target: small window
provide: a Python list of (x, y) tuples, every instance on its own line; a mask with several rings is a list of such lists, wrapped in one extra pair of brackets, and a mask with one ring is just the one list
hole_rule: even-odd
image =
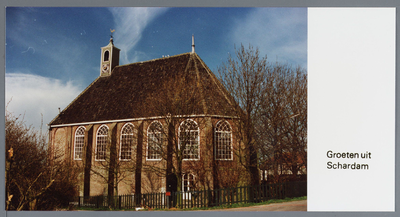
[(181, 123), (181, 124), (179, 128), (179, 148), (183, 148), (183, 160), (199, 159), (199, 128), (196, 122), (190, 119), (188, 119)]
[(74, 160), (82, 160), (83, 153), (84, 141), (85, 131), (85, 127), (82, 126), (78, 128), (75, 133), (75, 139), (74, 156)]
[(108, 140), (108, 128), (106, 125), (102, 125), (98, 130), (96, 140), (97, 138), (96, 145), (96, 152), (95, 159), (97, 160), (104, 161), (106, 157), (106, 151)]
[(162, 141), (163, 143), (162, 134), (162, 128), (163, 130), (161, 123), (157, 121), (153, 121), (148, 128), (148, 140), (147, 155), (147, 159), (150, 160), (161, 160), (162, 148)]
[(215, 129), (215, 136), (214, 140), (215, 146), (215, 156), (216, 160), (232, 160), (232, 136), (230, 124), (227, 121), (223, 120), (217, 123)]
[(128, 123), (124, 125), (121, 131), (121, 135), (120, 154), (120, 159), (123, 160), (131, 160), (132, 156), (132, 149), (134, 145), (134, 125), (130, 123)]
[(109, 61), (109, 51), (108, 50), (104, 52), (104, 60), (102, 61)]
[(183, 174), (183, 179), (182, 177), (183, 184), (182, 182), (183, 191), (185, 192), (189, 191), (193, 191), (195, 186), (194, 184), (195, 179), (194, 175), (189, 173), (190, 174)]

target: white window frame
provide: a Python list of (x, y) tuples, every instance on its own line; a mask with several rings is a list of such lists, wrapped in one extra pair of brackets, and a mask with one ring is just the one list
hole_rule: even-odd
[[(107, 125), (103, 124), (97, 129), (96, 136), (95, 156), (95, 161), (105, 161), (106, 157), (107, 150), (108, 134), (109, 127)], [(100, 145), (99, 142), (105, 142), (104, 147), (104, 159), (98, 159), (97, 154), (99, 146)], [(107, 133), (106, 135), (101, 134), (100, 136), (99, 134), (100, 130), (104, 128), (105, 126)], [(99, 141), (100, 137), (102, 139)], [(105, 141), (104, 140), (105, 138)]]
[[(195, 178), (196, 178), (194, 174), (192, 173), (183, 173), (182, 176), (182, 191), (184, 192), (188, 192), (192, 190), (190, 187), (191, 186), (193, 186), (195, 182)], [(189, 176), (192, 176), (192, 182), (190, 182), (190, 180)], [(187, 188), (185, 191), (185, 184), (186, 184)], [(187, 179), (185, 179), (185, 176), (187, 176)]]
[[(122, 127), (121, 132), (120, 141), (119, 156), (119, 160), (122, 161), (130, 161), (132, 160), (133, 148), (134, 148), (136, 144), (135, 137), (135, 128), (134, 124), (130, 123), (127, 123)], [(130, 148), (130, 158), (128, 159), (122, 159), (122, 154), (123, 136), (126, 135), (132, 135), (132, 146)], [(131, 126), (132, 128), (132, 133), (130, 134), (124, 134), (124, 131), (127, 126)]]
[[(74, 160), (82, 160), (83, 155), (84, 151), (83, 152), (84, 146), (85, 132), (86, 128), (83, 126), (81, 126), (76, 129), (74, 139)], [(82, 156), (81, 158), (77, 158), (76, 156), (77, 148), (80, 148), (81, 156)], [(79, 138), (78, 142), (83, 142), (79, 145), (81, 145), (81, 147), (77, 147), (77, 139)], [(82, 131), (83, 129), (83, 134), (77, 134), (77, 133)]]
[[(162, 149), (163, 141), (163, 136), (162, 131), (158, 132), (151, 132), (150, 129), (153, 124), (158, 124), (162, 127), (160, 128), (163, 129), (163, 125), (158, 121), (152, 121), (148, 127), (147, 132), (147, 143), (146, 156), (146, 160), (149, 161), (161, 161), (162, 159), (161, 153), (158, 154), (159, 155), (158, 158), (149, 158), (150, 154), (149, 155), (151, 139), (152, 135), (156, 134), (156, 135), (158, 134), (161, 141), (161, 147)], [(156, 155), (157, 156), (157, 153), (153, 153)]]
[[(186, 173), (182, 174), (182, 188), (183, 200), (191, 200), (191, 199), (192, 194), (188, 192), (192, 191), (191, 186), (194, 186), (196, 177), (195, 176), (193, 173)], [(191, 180), (189, 176), (193, 177), (192, 178)], [(187, 176), (187, 179), (185, 179), (185, 176)], [(186, 185), (186, 191), (185, 188), (185, 183)]]
[[(188, 161), (192, 160), (197, 161), (195, 160), (200, 160), (200, 132), (199, 127), (197, 122), (191, 119), (187, 119), (183, 121), (182, 121), (179, 127), (178, 132), (178, 147), (180, 150), (181, 138), (181, 128), (182, 128), (184, 123), (188, 122), (192, 122), (195, 124), (196, 128), (195, 130), (190, 130), (187, 132), (184, 133), (197, 133), (197, 136), (195, 140), (197, 139), (197, 158), (186, 158), (183, 156), (183, 161)], [(190, 141), (189, 147), (192, 146), (192, 141)], [(185, 149), (189, 146), (187, 145), (186, 144)], [(182, 150), (183, 152), (186, 150)], [(184, 156), (184, 153), (182, 153), (183, 154)]]
[[(233, 145), (232, 130), (231, 126), (228, 121), (224, 120), (219, 120), (215, 126), (214, 133), (214, 153), (215, 160), (222, 160), (220, 161), (229, 160), (233, 160)], [(223, 148), (218, 148), (223, 145), (226, 147), (226, 143), (225, 145), (226, 140), (219, 142), (222, 140), (219, 140), (218, 136), (222, 134), (228, 134), (230, 138), (229, 140), (230, 156), (229, 158), (218, 158), (218, 153), (221, 149), (223, 152)], [(229, 130), (224, 129), (220, 129), (222, 124), (226, 124), (229, 129)], [(224, 128), (226, 127), (224, 126), (223, 126)]]

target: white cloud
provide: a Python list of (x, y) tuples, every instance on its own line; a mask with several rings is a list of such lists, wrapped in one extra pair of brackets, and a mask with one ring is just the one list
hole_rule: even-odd
[(142, 33), (146, 26), (155, 18), (165, 12), (168, 8), (159, 8), (151, 7), (153, 8), (136, 7), (132, 8), (128, 7), (120, 7), (116, 8), (109, 8), (114, 18), (114, 21), (116, 25), (115, 30), (114, 36), (115, 42), (117, 47), (121, 49), (121, 59), (120, 57), (121, 64), (126, 64), (138, 61), (138, 58), (135, 56), (129, 56), (129, 53), (138, 42), (141, 39)]
[(78, 96), (83, 89), (71, 82), (67, 82), (65, 83), (59, 80), (30, 74), (18, 73), (6, 73), (5, 79), (6, 97), (6, 105), (9, 103), (7, 110), (15, 115), (15, 116), (24, 115), (24, 120), (27, 126), (32, 126), (36, 129), (40, 129), (41, 123), (41, 113), (43, 116), (43, 129), (44, 131), (46, 126), (58, 113), (58, 108), (64, 109), (74, 98)]
[(251, 44), (255, 47), (258, 47), (263, 55), (267, 55), (269, 60), (273, 62), (277, 61), (282, 62), (287, 62), (291, 64), (299, 65), (303, 67), (307, 66), (307, 8), (257, 8), (244, 19), (236, 21), (235, 27), (231, 33), (232, 37), (231, 39), (237, 46), (241, 43), (245, 46)]

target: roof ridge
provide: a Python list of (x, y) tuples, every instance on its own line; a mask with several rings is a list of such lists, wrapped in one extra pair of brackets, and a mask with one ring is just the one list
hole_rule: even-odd
[(201, 78), (200, 80), (200, 73), (197, 64), (195, 60), (197, 54), (194, 53), (192, 53), (196, 55), (193, 58), (192, 54), (189, 61), (192, 60), (193, 62), (196, 73), (197, 79), (197, 85), (199, 89), (201, 99), (200, 100), (202, 101), (204, 113), (207, 114), (208, 114), (208, 108), (205, 99), (204, 92), (204, 88), (203, 83)]
[(117, 66), (114, 68), (120, 67), (132, 65), (145, 63), (152, 62), (160, 60), (169, 59), (169, 58), (173, 58), (186, 55), (191, 54), (190, 52), (186, 52), (186, 53), (179, 54), (171, 56), (158, 58), (144, 61), (142, 61), (131, 63), (126, 64)]
[(208, 67), (199, 56), (200, 55), (195, 54), (197, 58), (202, 65), (206, 70), (206, 71), (209, 75), (213, 82), (214, 82), (218, 89), (223, 95), (230, 105), (233, 106), (236, 104), (234, 103), (232, 103), (231, 98), (227, 96), (230, 94), (227, 95), (225, 87), (223, 85), (216, 76), (216, 75), (212, 73), (210, 69)]

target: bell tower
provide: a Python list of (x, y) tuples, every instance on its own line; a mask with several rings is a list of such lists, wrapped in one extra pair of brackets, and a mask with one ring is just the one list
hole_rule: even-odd
[(109, 44), (106, 46), (101, 48), (101, 53), (100, 76), (107, 76), (111, 75), (112, 71), (115, 67), (119, 65), (119, 59), (120, 49), (114, 46), (113, 42), (113, 38), (112, 33), (116, 30), (111, 30), (111, 36)]

